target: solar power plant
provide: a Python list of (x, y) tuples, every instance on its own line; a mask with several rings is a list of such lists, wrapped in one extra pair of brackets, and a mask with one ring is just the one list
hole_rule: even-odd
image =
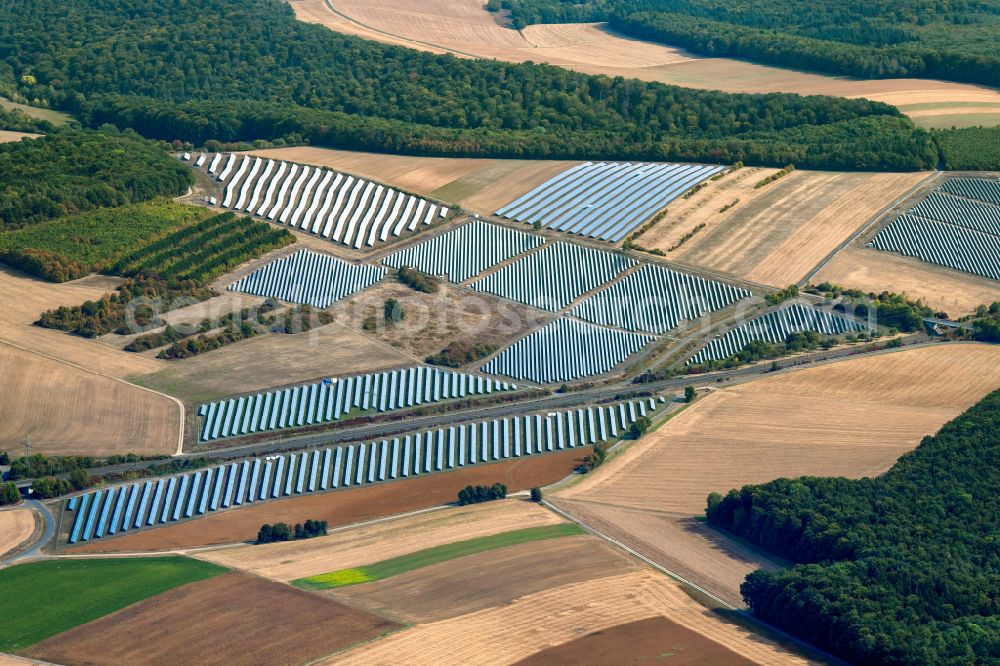
[(570, 243), (557, 242), (549, 244), (537, 251), (520, 258), (470, 285), (474, 290), (493, 294), (528, 305), (555, 312), (565, 308), (577, 298), (611, 280), (625, 270), (635, 265), (636, 261), (619, 254), (601, 251)]
[(546, 228), (617, 243), (646, 220), (692, 187), (722, 171), (724, 167), (713, 165), (690, 165), (655, 163), (596, 163), (588, 162), (563, 172), (495, 212), (501, 217), (531, 224), (537, 223)]
[(231, 284), (227, 289), (259, 296), (271, 297), (299, 304), (306, 304), (319, 308), (325, 308), (340, 300), (374, 284), (385, 276), (385, 268), (368, 265), (356, 265), (325, 254), (304, 249), (273, 261)]
[(494, 419), (415, 433), (373, 442), (279, 455), (266, 460), (256, 459), (229, 463), (176, 476), (136, 482), (90, 492), (69, 499), (64, 507), (71, 518), (67, 542), (72, 544), (104, 538), (148, 526), (162, 525), (242, 505), (411, 477), (469, 466), (581, 447), (620, 437), (634, 422), (657, 408), (656, 400), (648, 399), (551, 413)]
[(824, 310), (819, 310), (795, 303), (758, 317), (736, 327), (714, 340), (702, 349), (689, 360), (687, 364), (698, 364), (713, 360), (721, 360), (729, 358), (742, 350), (748, 344), (755, 341), (762, 341), (770, 343), (783, 343), (791, 334), (812, 331), (826, 335), (842, 334), (849, 332), (866, 330), (867, 326)]
[(396, 268), (411, 267), (432, 275), (443, 276), (455, 283), (463, 282), (494, 266), (544, 243), (541, 237), (501, 226), (482, 222), (472, 222), (408, 248), (401, 250), (382, 259), (383, 264)]
[[(225, 185), (221, 207), (258, 216), (268, 220), (320, 236), (336, 243), (358, 248), (384, 242), (391, 236), (396, 237), (447, 217), (449, 209), (419, 197), (401, 192), (377, 183), (324, 168), (307, 166), (248, 155), (214, 154), (206, 171)], [(203, 154), (195, 161), (195, 166), (204, 166), (207, 157)]]
[(1000, 236), (1000, 206), (985, 203), (939, 192), (932, 192), (922, 201), (909, 211), (910, 215), (953, 224), (995, 235)]
[(962, 178), (953, 178), (945, 181), (939, 188), (944, 192), (997, 205), (1000, 205), (1000, 180), (996, 179)]
[(936, 221), (910, 215), (902, 215), (876, 234), (869, 246), (879, 250), (896, 252), (938, 265), (993, 279), (1000, 280), (1000, 235), (978, 231), (967, 226)]
[(566, 382), (607, 372), (653, 341), (653, 337), (596, 326), (562, 316), (505, 349), (480, 368), (483, 372), (541, 383)]
[(480, 376), (436, 368), (419, 366), (384, 372), (358, 375), (252, 394), (201, 404), (196, 413), (204, 418), (199, 440), (204, 442), (224, 438), (292, 428), (300, 428), (336, 421), (356, 410), (382, 413), (445, 400), (516, 390), (516, 385)]
[(741, 299), (751, 296), (750, 291), (723, 283), (671, 270), (651, 264), (644, 264), (610, 286), (576, 305), (570, 312), (573, 316), (598, 324), (629, 330), (661, 334), (673, 329), (682, 320), (691, 320), (710, 312), (724, 308)]

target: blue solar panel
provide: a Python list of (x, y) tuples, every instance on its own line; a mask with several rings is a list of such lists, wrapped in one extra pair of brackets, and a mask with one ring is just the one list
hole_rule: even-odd
[(94, 525), (102, 507), (102, 500), (106, 501), (107, 495), (104, 491), (97, 491), (94, 495), (92, 500), (85, 527), (81, 536), (82, 540), (87, 541), (93, 533)]
[(121, 487), (116, 500), (114, 511), (107, 530), (107, 534), (113, 534), (117, 532), (120, 525), (121, 517), (127, 495), (128, 487)]
[(145, 523), (147, 526), (152, 525), (156, 522), (156, 518), (159, 512), (159, 507), (165, 487), (165, 481), (161, 479), (156, 482), (154, 493), (147, 518)]
[(132, 526), (139, 528), (142, 524), (153, 486), (152, 481), (147, 481), (143, 484), (143, 488), (139, 503)]
[(93, 493), (81, 496), (78, 512), (75, 514), (68, 542), (72, 544), (78, 541), (82, 527), (84, 523), (84, 515), (91, 499)]

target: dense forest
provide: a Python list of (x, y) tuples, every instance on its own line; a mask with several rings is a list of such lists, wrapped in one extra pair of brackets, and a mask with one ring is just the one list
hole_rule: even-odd
[(152, 138), (203, 143), (212, 138), (225, 142), (280, 139), (332, 146), (425, 154), (703, 160), (812, 167), (910, 170), (935, 166), (938, 153), (929, 136), (887, 104), (818, 96), (726, 94), (616, 78), (593, 77), (550, 66), (458, 59), (369, 42), (296, 21), (290, 8), (278, 0), (83, 0), (69, 4), (51, 0), (13, 0), (0, 6), (0, 83), (15, 84), (23, 95), (75, 114), (87, 125), (129, 127)]
[(120, 136), (84, 130), (62, 130), (40, 138), (0, 145), (0, 231), (9, 230), (68, 214), (146, 201), (158, 196), (176, 196), (184, 193), (193, 182), (192, 170), (175, 160), (156, 143), (133, 136)]
[(879, 0), (873, 3), (847, 3), (834, 0), (813, 0), (804, 4), (787, 0), (743, 0), (735, 3), (719, 0), (490, 0), (489, 8), (509, 10), (515, 28), (535, 23), (607, 21), (616, 29), (628, 35), (659, 41), (706, 55), (744, 58), (764, 63), (866, 78), (905, 77), (937, 78), (1000, 86), (1000, 44), (995, 37), (1000, 31), (1000, 0), (988, 0), (948, 3), (919, 0)]
[(784, 479), (709, 496), (707, 517), (714, 524), (798, 564), (789, 569), (752, 572), (740, 589), (754, 613), (857, 664), (993, 664), (1000, 653), (1000, 562), (996, 541), (1000, 530), (1000, 394), (998, 390), (929, 437), (882, 476), (855, 480), (815, 477)]

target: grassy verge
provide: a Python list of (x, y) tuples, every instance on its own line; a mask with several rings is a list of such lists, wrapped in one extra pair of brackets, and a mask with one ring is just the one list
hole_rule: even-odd
[(0, 625), (0, 651), (13, 652), (183, 584), (209, 578), (227, 570), (216, 565), (182, 557), (56, 560), (24, 564), (0, 571), (0, 599), (6, 599), (7, 611)]
[(432, 565), (470, 555), (528, 542), (584, 534), (584, 530), (574, 523), (522, 529), (434, 547), (361, 567), (345, 569), (296, 580), (292, 584), (303, 589), (324, 590), (380, 580)]

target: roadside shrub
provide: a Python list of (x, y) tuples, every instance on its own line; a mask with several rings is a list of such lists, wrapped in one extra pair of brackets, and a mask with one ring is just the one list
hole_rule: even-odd
[(21, 496), (16, 484), (13, 482), (5, 482), (0, 485), (0, 506), (5, 506), (17, 504), (21, 501)]
[(463, 506), (471, 504), (503, 499), (507, 496), (507, 486), (499, 482), (489, 486), (478, 485), (474, 487), (470, 485), (459, 491), (458, 496), (459, 504)]
[(404, 267), (398, 271), (398, 277), (400, 281), (415, 290), (427, 293), (437, 293), (440, 288), (440, 279), (410, 267)]

